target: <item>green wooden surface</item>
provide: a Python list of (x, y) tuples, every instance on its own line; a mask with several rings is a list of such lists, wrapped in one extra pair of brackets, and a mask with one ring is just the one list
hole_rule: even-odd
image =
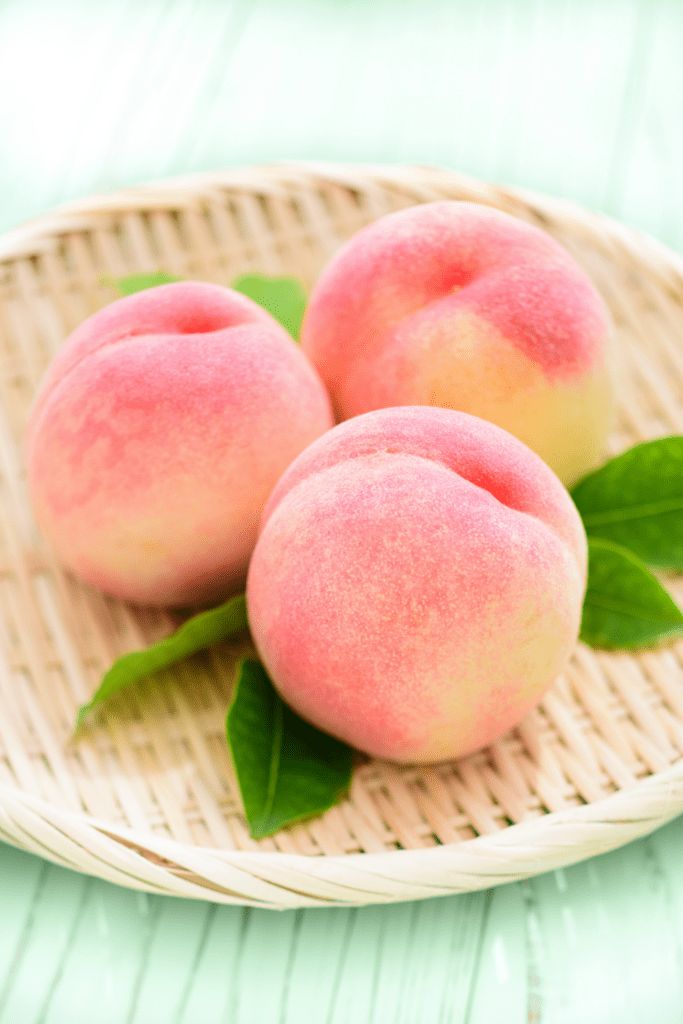
[[(566, 195), (646, 229), (683, 250), (683, 4), (678, 0), (224, 0), (0, 0), (0, 228), (11, 225), (64, 199), (149, 178), (263, 159), (328, 159), (439, 162), (485, 177)], [(0, 1024), (106, 1024), (326, 1022), (520, 1024), (683, 1024), (683, 824), (682, 820), (611, 856), (491, 892), (395, 907), (275, 913), (188, 903), (132, 893), (58, 869), (9, 848), (0, 848)]]

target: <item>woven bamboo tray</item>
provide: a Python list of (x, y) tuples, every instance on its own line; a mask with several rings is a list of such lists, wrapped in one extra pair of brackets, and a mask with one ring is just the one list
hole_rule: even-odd
[(171, 614), (128, 607), (80, 585), (55, 565), (35, 529), (25, 491), (22, 445), (28, 407), (43, 369), (68, 332), (89, 313), (116, 297), (106, 278), (160, 269), (182, 276), (226, 283), (245, 270), (298, 275), (309, 285), (340, 242), (371, 219), (406, 205), (438, 198), (464, 198), (498, 207), (548, 229), (577, 256), (612, 308), (624, 365), (619, 423), (611, 443), (613, 451), (663, 433), (682, 432), (683, 261), (647, 238), (561, 201), (473, 182), (451, 172), (415, 167), (279, 165), (173, 180), (71, 205), (0, 238), (0, 838), (61, 864), (127, 886), (160, 893), (279, 908), (403, 900), (483, 888), (577, 861), (641, 836), (683, 811), (683, 644), (637, 655), (594, 653), (580, 645), (566, 674), (521, 726), (486, 751), (456, 763), (417, 769), (370, 761), (357, 769), (349, 799), (323, 816), (256, 844), (248, 837), (224, 740), (223, 725), (239, 644), (210, 653), (117, 699), (76, 745), (69, 740), (75, 713), (116, 655), (161, 637), (175, 625)]

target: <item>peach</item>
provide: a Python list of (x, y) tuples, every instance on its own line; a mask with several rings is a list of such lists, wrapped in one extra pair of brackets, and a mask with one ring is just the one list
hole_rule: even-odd
[(339, 251), (316, 284), (303, 325), (302, 344), (330, 390), (338, 418), (343, 419), (381, 407), (418, 404), (447, 407), (476, 414), (509, 430), (540, 454), (566, 483), (571, 483), (597, 462), (611, 421), (611, 387), (608, 348), (610, 321), (604, 302), (568, 252), (543, 231), (496, 210), (472, 203), (444, 201), (416, 206), (386, 216), (360, 231)]
[(47, 373), (32, 410), (27, 449), (29, 485), (38, 521), (60, 560), (85, 581), (118, 597), (141, 603), (179, 605), (214, 600), (242, 585), (257, 533), (259, 518), (269, 493), (288, 463), (333, 423), (330, 404), (321, 381), (297, 345), (264, 310), (242, 295), (211, 283), (187, 282), (160, 286), (113, 302), (82, 323), (60, 349)]
[(561, 671), (575, 643), (580, 623), (586, 571), (586, 540), (578, 513), (558, 478), (536, 454), (501, 428), (465, 413), (429, 407), (405, 407), (372, 412), (343, 423), (312, 444), (288, 469), (270, 497), (248, 574), (247, 601), (252, 634), (260, 656), (284, 699), (308, 720), (370, 754), (399, 761), (428, 762), (465, 755), (490, 743), (522, 718)]

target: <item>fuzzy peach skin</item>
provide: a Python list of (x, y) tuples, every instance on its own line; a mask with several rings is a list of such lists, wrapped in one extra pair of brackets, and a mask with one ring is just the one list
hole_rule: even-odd
[(609, 348), (610, 320), (606, 307), (585, 274), (563, 248), (546, 233), (499, 211), (468, 202), (444, 201), (412, 207), (384, 217), (357, 233), (335, 256), (314, 288), (302, 331), (302, 345), (330, 390), (337, 415), (341, 420), (380, 407), (421, 404), (447, 407), (473, 413), (506, 428), (539, 453), (567, 484), (572, 482), (594, 465), (602, 450), (611, 421), (612, 399)]
[(118, 597), (141, 603), (179, 605), (214, 600), (242, 585), (257, 533), (259, 518), (271, 489), (293, 458), (333, 423), (329, 400), (315, 371), (292, 339), (261, 307), (234, 291), (209, 283), (187, 282), (164, 285), (118, 300), (87, 319), (64, 344), (47, 373), (32, 410), (26, 447), (29, 485), (38, 521), (60, 560), (85, 581)]
[(429, 762), (462, 756), (490, 743), (524, 716), (561, 671), (577, 639), (586, 577), (586, 541), (579, 515), (560, 481), (539, 457), (503, 429), (465, 413), (429, 407), (406, 407), (372, 412), (339, 425), (307, 449), (286, 472), (270, 497), (248, 575), (247, 600), (252, 634), (261, 657), (282, 697), (308, 720), (369, 754), (398, 761)]

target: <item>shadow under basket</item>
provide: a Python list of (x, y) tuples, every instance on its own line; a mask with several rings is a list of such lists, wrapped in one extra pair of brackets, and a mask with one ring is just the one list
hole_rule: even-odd
[[(26, 493), (22, 449), (27, 412), (44, 368), (70, 330), (93, 311), (116, 298), (110, 279), (153, 270), (226, 284), (245, 271), (299, 276), (309, 287), (339, 244), (364, 224), (394, 209), (444, 197), (490, 204), (546, 229), (575, 254), (612, 309), (623, 367), (618, 425), (610, 444), (612, 454), (646, 438), (683, 431), (683, 260), (646, 237), (562, 201), (483, 184), (434, 168), (308, 164), (258, 167), (168, 181), (70, 205), (0, 238), (0, 839), (61, 864), (117, 883), (158, 893), (279, 908), (388, 902), (489, 887), (580, 860), (642, 836), (683, 811), (683, 643), (634, 655), (595, 652), (579, 645), (567, 671), (533, 713), (495, 745), (465, 760), (420, 769), (367, 761), (356, 770), (349, 798), (323, 816), (256, 843), (248, 835), (224, 738), (224, 720), (240, 645), (225, 645), (124, 694), (107, 706), (77, 743), (70, 740), (74, 717), (116, 655), (158, 639), (175, 626), (171, 614), (127, 606), (82, 586), (55, 564), (36, 531)], [(675, 579), (670, 584), (680, 600), (683, 588)]]

